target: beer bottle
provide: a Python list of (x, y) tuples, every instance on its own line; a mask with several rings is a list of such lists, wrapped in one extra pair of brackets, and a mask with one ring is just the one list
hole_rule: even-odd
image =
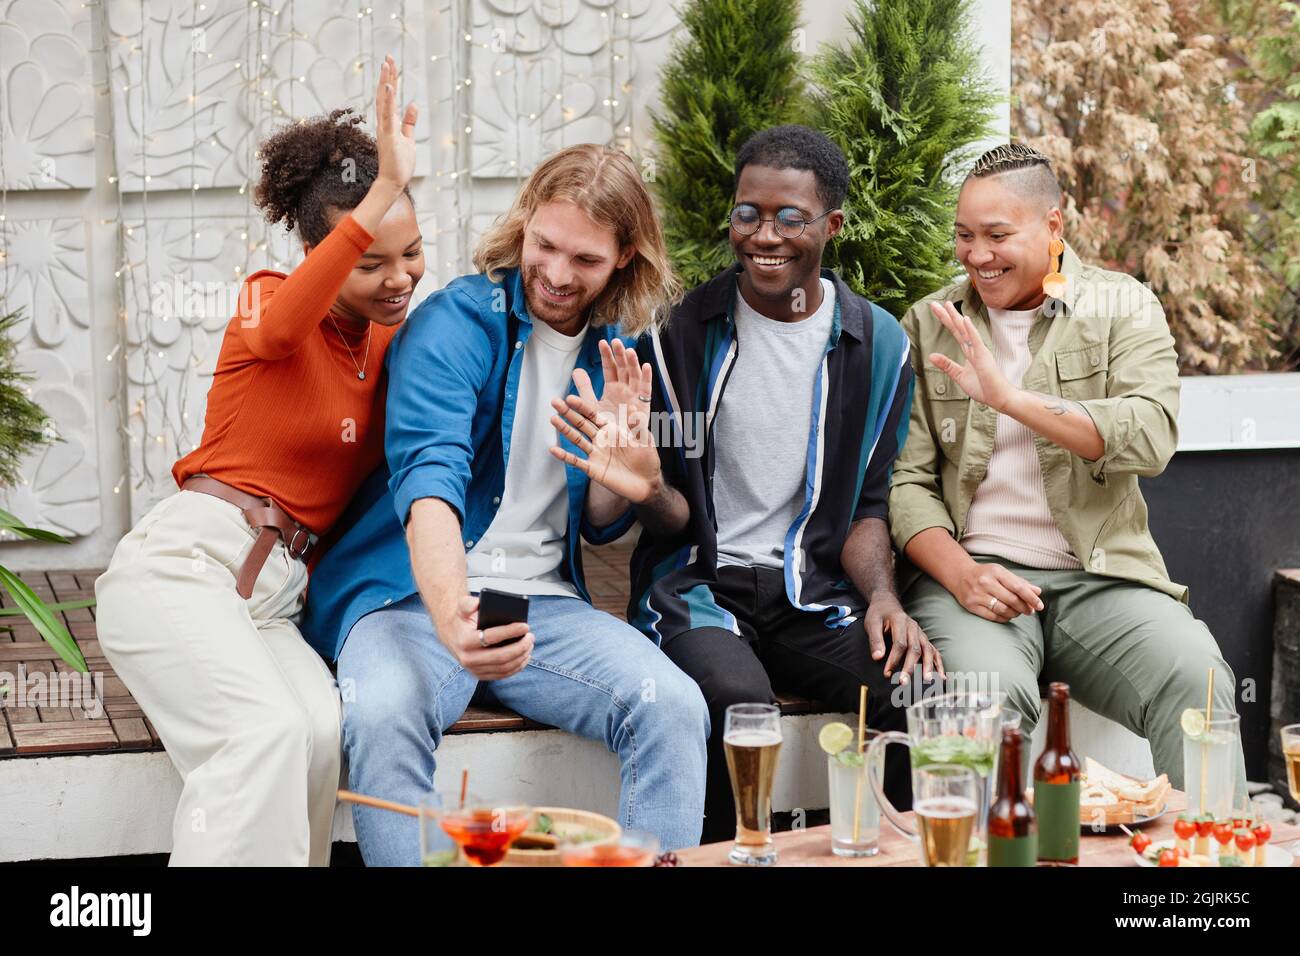
[(1018, 729), (1007, 727), (1002, 732), (997, 788), (994, 801), (990, 808), (988, 822), (988, 866), (993, 867), (1034, 867), (1037, 861), (1038, 834), (1034, 810), (1025, 797), (1021, 767), (1022, 734)]
[(1049, 864), (1078, 864), (1080, 837), (1080, 761), (1071, 749), (1068, 720), (1069, 688), (1064, 682), (1053, 682), (1048, 689), (1049, 710), (1045, 746), (1034, 765), (1033, 774), (1038, 831), (1038, 861)]

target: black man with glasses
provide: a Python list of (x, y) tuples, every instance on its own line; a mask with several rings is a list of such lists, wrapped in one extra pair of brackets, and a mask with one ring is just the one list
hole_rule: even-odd
[[(891, 468), (908, 428), (913, 380), (907, 337), (894, 317), (848, 289), (821, 261), (824, 247), (842, 228), (849, 173), (843, 154), (827, 136), (803, 126), (780, 126), (757, 133), (739, 150), (729, 235), (738, 263), (685, 295), (665, 330), (648, 335), (637, 354), (651, 357), (656, 372), (651, 407), (676, 425), (672, 442), (659, 441), (663, 474), (689, 506), (689, 516), (668, 523), (647, 513), (632, 561), (632, 594), (627, 617), (700, 685), (711, 714), (703, 842), (723, 840), (735, 834), (735, 812), (722, 743), (725, 710), (734, 703), (775, 702), (774, 688), (816, 699), (836, 711), (857, 712), (861, 685), (868, 686), (867, 724), (875, 729), (904, 729), (903, 706), (922, 681), (943, 675), (941, 657), (902, 607), (895, 590), (886, 508)], [(895, 746), (886, 760), (885, 789), (896, 805), (911, 806), (907, 755)], [(703, 442), (679, 440), (687, 424)]]

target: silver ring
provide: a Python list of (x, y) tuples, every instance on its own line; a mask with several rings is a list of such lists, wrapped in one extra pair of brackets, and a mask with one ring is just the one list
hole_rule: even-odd
[(639, 401), (649, 403), (651, 400), (651, 396), (637, 396)]
[(989, 605), (989, 610), (994, 611), (999, 601), (999, 599), (995, 596), (991, 598)]
[(478, 630), (477, 635), (480, 646), (486, 649), (488, 646), (485, 640), (483, 630)]
[(968, 340), (967, 339), (964, 343), (964, 347), (968, 349), (973, 347), (973, 345), (972, 341)]

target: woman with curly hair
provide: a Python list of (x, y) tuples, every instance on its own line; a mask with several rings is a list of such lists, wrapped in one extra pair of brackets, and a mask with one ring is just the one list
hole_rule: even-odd
[(106, 657), (148, 715), (184, 783), (173, 824), (172, 865), (328, 865), (340, 763), (340, 707), (335, 681), (325, 663), (302, 639), (294, 621), (303, 604), (311, 553), (367, 475), (383, 460), (384, 357), (424, 270), (422, 240), (407, 187), (414, 169), (416, 106), (398, 115), (396, 66), (389, 56), (381, 68), (376, 98), (376, 138), (363, 132), (349, 109), (287, 126), (263, 142), (256, 204), (271, 222), (298, 229), (306, 257), (290, 275), (264, 270), (248, 276), (237, 312), (226, 330), (209, 397), (202, 443), (172, 468), (179, 491), (157, 504), (119, 544), (108, 569), (96, 582), (98, 636)]

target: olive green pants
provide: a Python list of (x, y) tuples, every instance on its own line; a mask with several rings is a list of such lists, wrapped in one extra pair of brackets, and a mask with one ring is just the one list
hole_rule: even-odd
[[(1083, 571), (1039, 570), (999, 559), (976, 557), (981, 561), (995, 561), (1040, 588), (1044, 611), (1019, 616), (1004, 624), (989, 621), (965, 610), (951, 593), (925, 573), (904, 593), (904, 605), (942, 655), (946, 673), (988, 674), (989, 683), (1008, 693), (1010, 705), (1020, 712), (1026, 739), (1040, 718), (1040, 687), (1057, 680), (1069, 683), (1072, 698), (1091, 710), (1121, 724), (1149, 741), (1156, 773), (1167, 773), (1173, 786), (1184, 790), (1183, 739), (1179, 718), (1186, 707), (1205, 708), (1208, 671), (1214, 667), (1214, 713), (1235, 713), (1235, 678), (1207, 627), (1181, 602), (1152, 588)], [(1246, 794), (1244, 757), (1238, 749), (1236, 790), (1238, 801)]]

